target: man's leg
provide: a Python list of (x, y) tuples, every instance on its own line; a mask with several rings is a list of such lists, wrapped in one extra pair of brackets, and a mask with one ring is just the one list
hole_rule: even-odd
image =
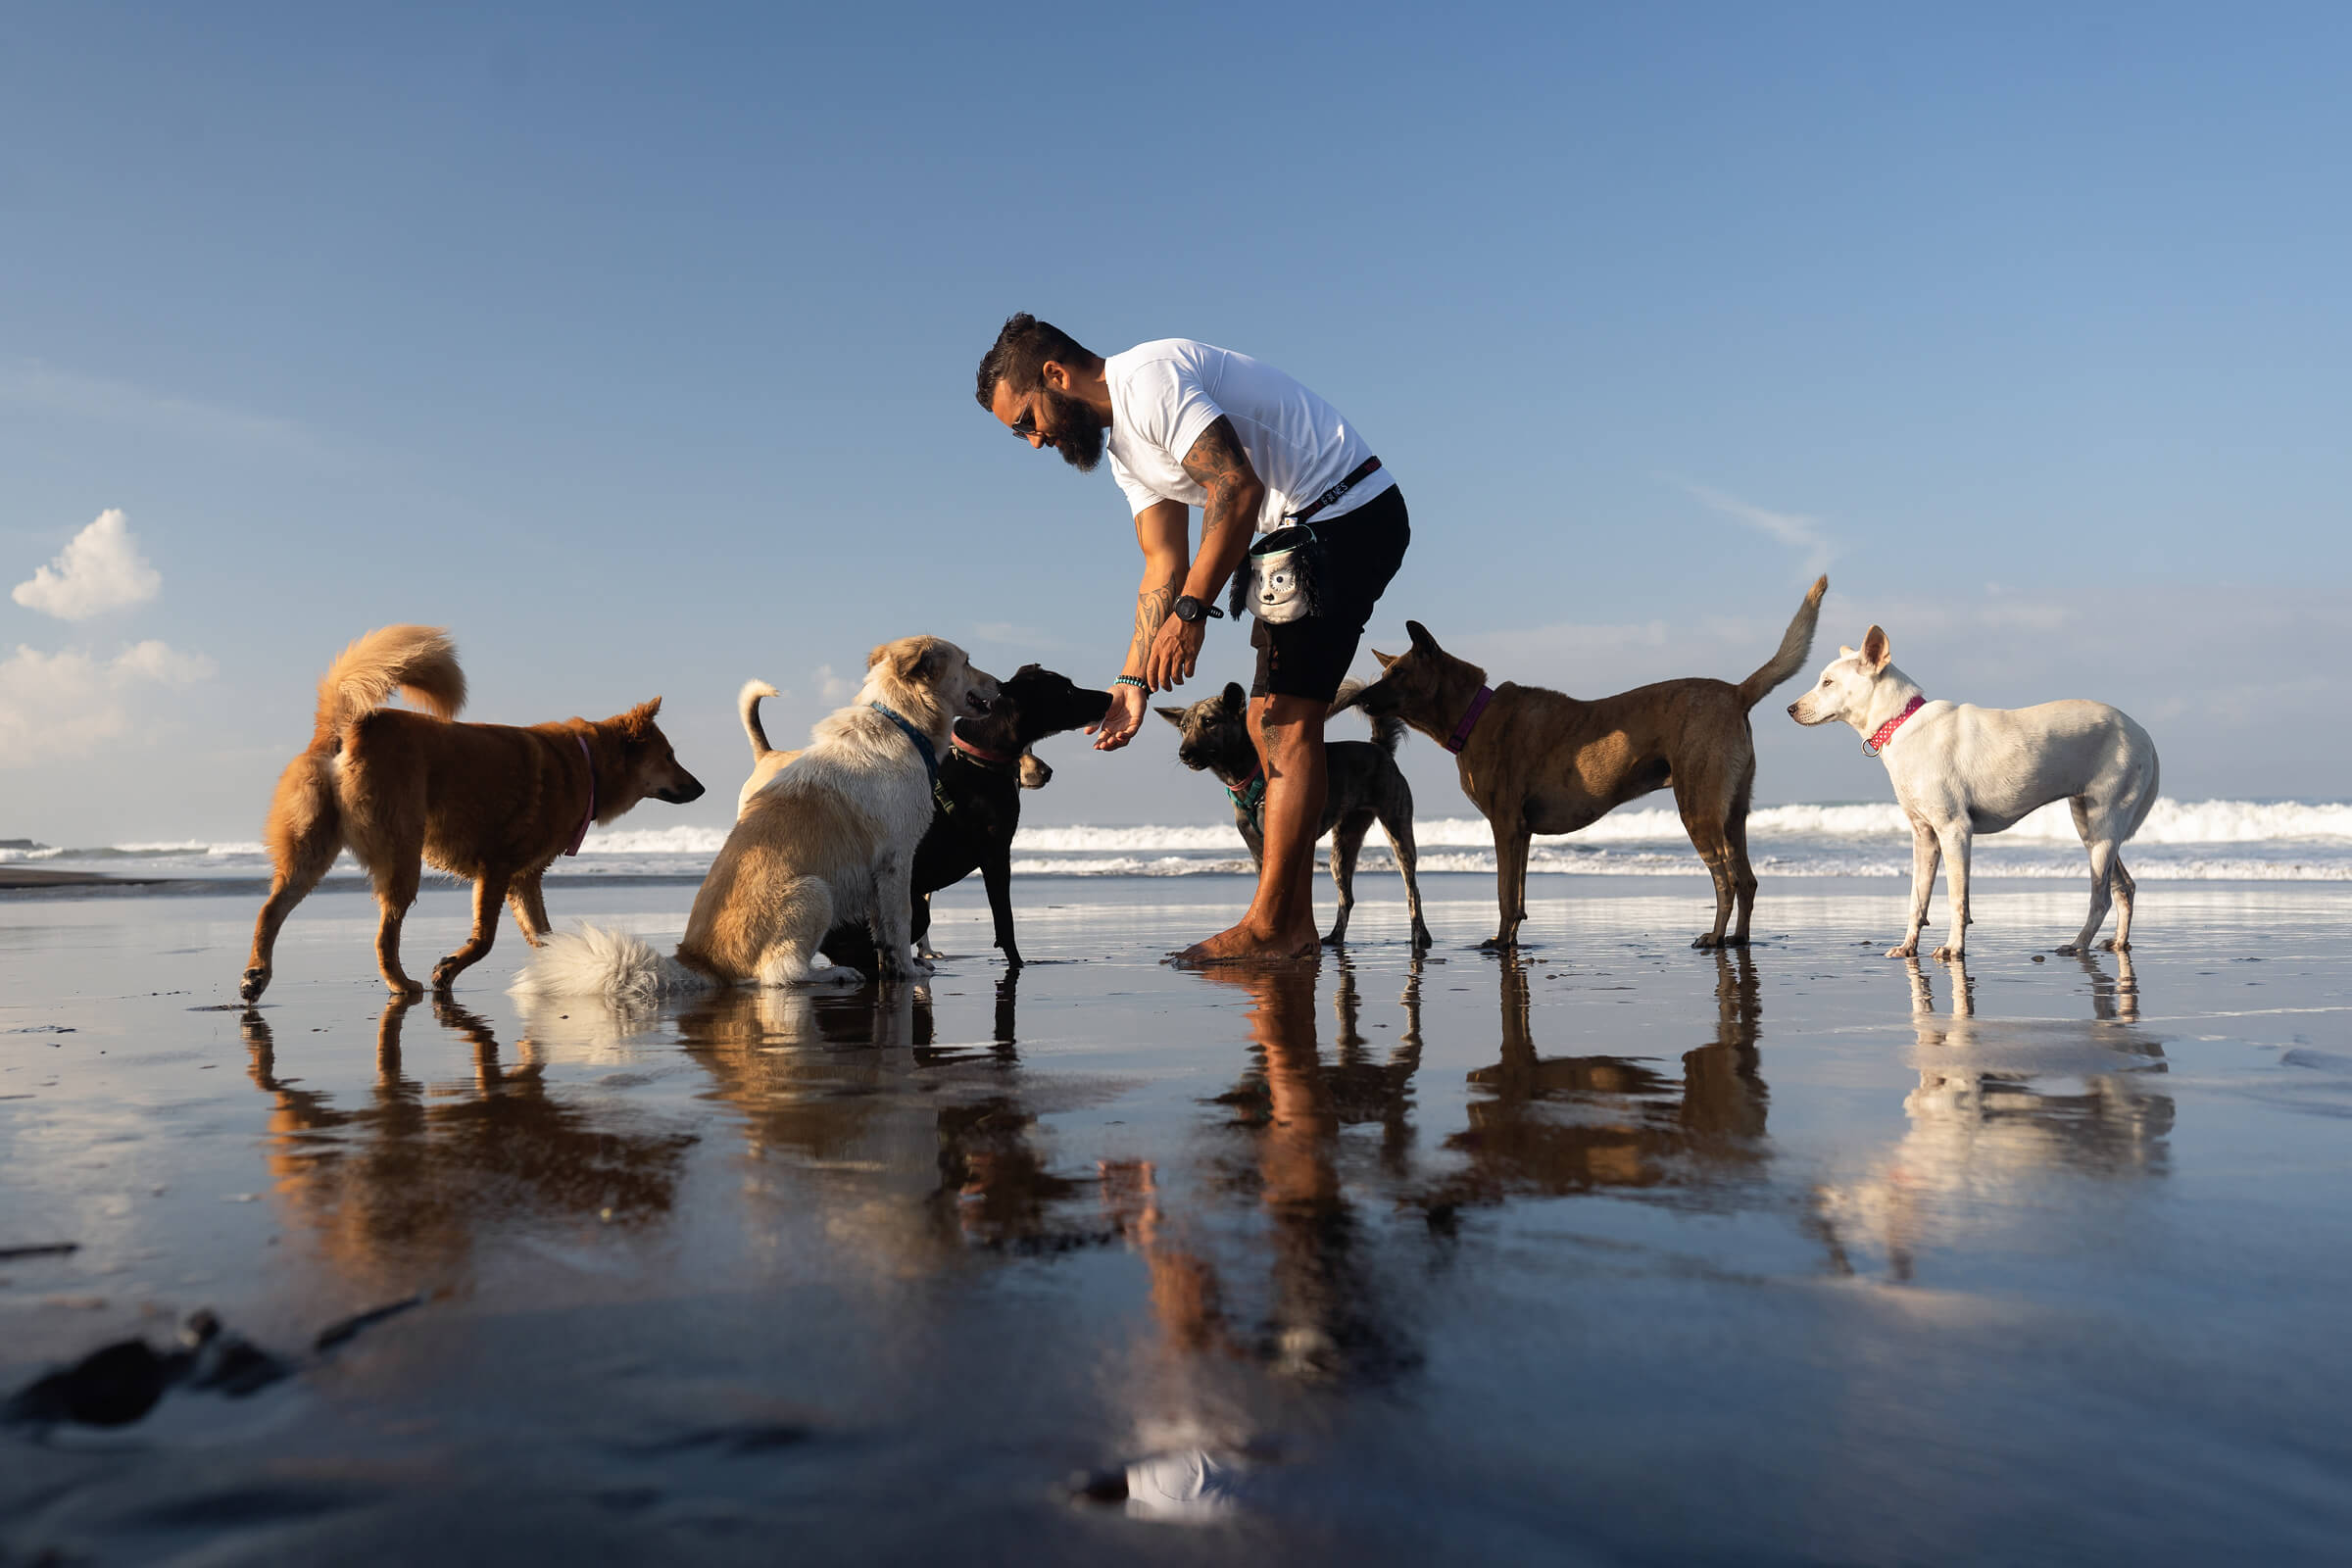
[(1327, 765), (1323, 732), (1327, 704), (1304, 698), (1278, 695), (1257, 698), (1250, 706), (1250, 726), (1265, 769), (1266, 791), (1263, 804), (1264, 855), (1257, 889), (1250, 908), (1237, 925), (1184, 952), (1179, 963), (1314, 956), (1320, 949), (1312, 900), (1315, 844), (1327, 794)]

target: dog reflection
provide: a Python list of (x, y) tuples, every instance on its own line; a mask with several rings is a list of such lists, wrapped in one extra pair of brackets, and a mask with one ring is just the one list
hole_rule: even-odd
[(450, 1094), (445, 1084), (431, 1094), (403, 1070), (403, 1031), (415, 999), (396, 996), (378, 1020), (376, 1080), (368, 1104), (346, 1107), (279, 1076), (272, 1030), (260, 1011), (247, 1010), (240, 1020), (254, 1084), (272, 1099), (267, 1162), (276, 1191), (339, 1277), (380, 1288), (414, 1289), (418, 1275), (464, 1274), (478, 1235), (495, 1225), (642, 1224), (668, 1212), (692, 1135), (657, 1132), (605, 1117), (549, 1095), (538, 1065), (506, 1066), (488, 1022), (443, 997), (431, 1003), (435, 1023), (472, 1045), (471, 1093)]
[(2130, 953), (2117, 952), (2113, 976), (2088, 953), (2075, 956), (2086, 979), (2091, 1014), (2089, 1020), (1985, 1019), (1977, 1016), (1975, 981), (1960, 962), (1948, 965), (1949, 1010), (1937, 1013), (1934, 972), (1915, 957), (1906, 962), (1917, 1053), (1918, 1085), (1903, 1100), (1909, 1130), (1877, 1171), (1860, 1181), (1826, 1190), (1817, 1197), (1818, 1221), (1835, 1269), (1855, 1271), (1852, 1250), (1867, 1238), (1883, 1249), (1890, 1278), (1911, 1281), (1922, 1250), (2034, 1205), (2025, 1201), (2028, 1188), (2064, 1174), (2111, 1182), (2164, 1174), (2175, 1102), (2153, 1086), (2167, 1067), (2160, 1042), (2139, 1030), (2138, 983)]
[[(1352, 966), (1342, 958), (1337, 996), (1340, 1041), (1335, 1062), (1325, 1063), (1318, 1050), (1314, 970), (1206, 970), (1205, 978), (1250, 992), (1254, 1069), (1221, 1102), (1233, 1107), (1246, 1160), (1212, 1175), (1212, 1188), (1250, 1196), (1265, 1216), (1268, 1287), (1262, 1311), (1235, 1299), (1199, 1227), (1172, 1216), (1157, 1169), (1148, 1161), (1104, 1168), (1105, 1201), (1148, 1264), (1153, 1312), (1165, 1347), (1182, 1357), (1215, 1355), (1262, 1363), (1291, 1378), (1324, 1383), (1381, 1381), (1419, 1360), (1385, 1312), (1368, 1231), (1345, 1197), (1339, 1133), (1348, 1124), (1380, 1124), (1384, 1162), (1402, 1163), (1411, 1142), (1409, 1085), (1421, 1052), (1419, 962), (1403, 992), (1405, 1029), (1393, 1053), (1375, 1058), (1360, 1032), (1360, 1002)], [(1180, 1385), (1190, 1374), (1170, 1369)]]
[(1567, 1195), (1600, 1189), (1712, 1181), (1748, 1172), (1766, 1158), (1767, 1089), (1760, 1075), (1758, 976), (1752, 955), (1741, 949), (1737, 957), (1716, 952), (1717, 1039), (1685, 1054), (1680, 1083), (1641, 1060), (1611, 1055), (1542, 1057), (1532, 1038), (1529, 973), (1515, 958), (1504, 957), (1500, 985), (1502, 1036), (1500, 1060), (1468, 1075), (1487, 1094), (1468, 1105), (1468, 1126), (1445, 1146), (1467, 1156), (1467, 1169), (1427, 1200), (1434, 1214), (1464, 1202), (1492, 1203), (1515, 1194)]

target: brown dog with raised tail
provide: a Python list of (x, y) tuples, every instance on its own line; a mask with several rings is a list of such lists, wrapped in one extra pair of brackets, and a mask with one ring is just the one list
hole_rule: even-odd
[[(542, 874), (558, 855), (575, 854), (589, 826), (613, 820), (647, 797), (683, 805), (705, 793), (655, 723), (660, 697), (605, 720), (571, 719), (526, 727), (454, 722), (466, 699), (466, 682), (450, 640), (440, 628), (394, 624), (358, 639), (337, 658), (320, 682), (315, 735), (278, 781), (265, 832), (276, 874), (258, 921), (239, 996), (254, 1003), (271, 980), (273, 945), (286, 918), (347, 847), (370, 874), (380, 911), (376, 948), (380, 971), (393, 993), (422, 993), (401, 966), (398, 939), (425, 861), (475, 882), (472, 931), (466, 943), (435, 965), (431, 982), (441, 991), (491, 950), (502, 900), (534, 948), (550, 930), (541, 891)], [(398, 690), (428, 712), (381, 707)]]
[[(1738, 685), (1709, 678), (1674, 679), (1590, 702), (1509, 682), (1490, 689), (1484, 669), (1446, 653), (1419, 622), (1406, 622), (1413, 647), (1402, 657), (1374, 653), (1385, 673), (1336, 708), (1353, 706), (1376, 717), (1394, 714), (1457, 755), (1462, 791), (1490, 821), (1496, 847), (1499, 927), (1487, 949), (1511, 949), (1524, 918), (1527, 860), (1532, 834), (1569, 834), (1627, 801), (1671, 785), (1686, 831), (1713, 879), (1717, 902), (1713, 928), (1692, 943), (1697, 949), (1746, 945), (1756, 887), (1744, 841), (1755, 763), (1748, 710), (1807, 662), (1827, 577), (1814, 583), (1772, 659)], [(1737, 930), (1726, 934), (1736, 901)]]

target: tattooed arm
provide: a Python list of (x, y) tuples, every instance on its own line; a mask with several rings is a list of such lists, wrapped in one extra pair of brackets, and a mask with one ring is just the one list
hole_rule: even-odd
[[(1160, 501), (1136, 515), (1137, 536), (1147, 563), (1137, 596), (1133, 630), (1121, 673), (1144, 679), (1150, 654), (1163, 624), (1174, 624), (1170, 608), (1181, 590), (1187, 564), (1189, 509), (1180, 502)], [(1088, 734), (1098, 734), (1097, 750), (1115, 750), (1125, 745), (1140, 728), (1145, 712), (1145, 693), (1133, 685), (1115, 684), (1111, 687), (1112, 705), (1099, 724), (1088, 727)]]
[(1135, 516), (1138, 540), (1147, 562), (1138, 592), (1133, 636), (1121, 673), (1145, 677), (1148, 658), (1159, 629), (1169, 618), (1174, 599), (1184, 591), (1190, 510), (1179, 502), (1160, 501)]
[(1207, 493), (1202, 512), (1201, 547), (1189, 571), (1182, 591), (1210, 604), (1241, 563), (1258, 521), (1266, 492), (1229, 419), (1221, 415), (1200, 434), (1183, 460), (1183, 470)]

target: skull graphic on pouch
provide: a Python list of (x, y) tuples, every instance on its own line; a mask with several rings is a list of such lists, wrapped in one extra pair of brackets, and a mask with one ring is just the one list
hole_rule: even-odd
[(1250, 607), (1259, 619), (1270, 624), (1285, 624), (1316, 613), (1323, 555), (1322, 544), (1310, 527), (1300, 524), (1277, 529), (1256, 542), (1250, 551)]

